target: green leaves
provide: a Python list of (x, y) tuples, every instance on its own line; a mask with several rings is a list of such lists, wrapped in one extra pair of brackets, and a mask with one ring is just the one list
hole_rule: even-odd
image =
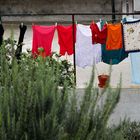
[[(117, 90), (113, 90), (109, 86), (100, 96), (97, 88), (93, 87), (94, 79), (94, 68), (91, 78), (90, 83), (87, 87), (84, 92), (74, 89), (74, 81), (73, 70), (72, 66), (68, 61), (64, 60), (60, 60), (59, 56), (55, 54), (51, 57), (43, 58), (39, 56), (37, 59), (33, 59), (30, 54), (22, 54), (20, 62), (15, 59), (15, 57), (12, 57), (12, 61), (7, 60), (7, 56), (6, 55), (7, 51), (4, 44), (0, 51), (0, 140), (68, 140), (124, 140), (122, 131), (123, 125), (118, 129), (116, 127), (111, 129), (107, 127), (107, 124), (109, 117), (116, 105), (119, 100), (120, 90), (120, 86)], [(103, 97), (104, 103), (100, 108), (99, 101)]]

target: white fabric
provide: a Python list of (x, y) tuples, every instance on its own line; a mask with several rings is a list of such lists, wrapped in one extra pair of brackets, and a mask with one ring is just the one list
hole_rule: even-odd
[[(92, 41), (92, 33), (90, 27), (91, 26), (88, 26), (79, 24), (77, 25), (76, 40), (76, 46), (75, 44), (76, 48), (75, 47), (76, 55), (76, 65), (80, 67), (85, 68), (87, 66), (92, 66), (100, 62), (101, 60), (101, 44), (94, 44), (93, 46)], [(97, 25), (100, 27), (100, 21)]]
[(125, 51), (136, 51), (140, 50), (140, 44), (139, 46), (140, 42), (140, 21), (136, 21), (133, 23), (127, 23), (123, 25), (124, 33), (124, 39)]
[[(140, 52), (131, 52), (133, 53), (129, 53), (131, 61), (131, 69), (132, 83), (136, 84), (140, 84), (140, 76), (139, 72), (140, 68)], [(128, 21), (126, 22), (137, 21), (139, 20), (137, 19), (129, 18), (125, 19)]]

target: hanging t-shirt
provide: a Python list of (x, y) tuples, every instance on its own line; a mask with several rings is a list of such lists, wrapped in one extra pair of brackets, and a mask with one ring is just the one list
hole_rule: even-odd
[(118, 24), (107, 24), (107, 34), (106, 49), (109, 50), (116, 50), (121, 49), (123, 45), (122, 44), (122, 24), (120, 23), (116, 23)]
[(139, 74), (140, 68), (140, 52), (133, 52), (135, 53), (130, 53), (131, 64), (132, 78), (132, 82), (135, 84), (140, 84), (140, 72)]
[[(115, 65), (113, 64), (118, 64), (127, 57), (128, 57), (128, 53), (125, 52), (124, 47), (120, 48), (122, 49), (116, 50), (108, 50), (107, 51), (106, 46), (104, 43), (102, 46), (102, 61), (105, 63)], [(105, 23), (105, 22), (102, 21), (101, 23), (102, 29), (103, 27)]]
[[(75, 47), (76, 55), (76, 65), (83, 68), (87, 66), (92, 66), (97, 63), (100, 62), (101, 62), (101, 45), (99, 44), (94, 44), (93, 46), (92, 41), (92, 35), (91, 31), (90, 26), (88, 26), (79, 24), (77, 25), (76, 40), (76, 49)], [(100, 26), (100, 23), (97, 24)]]
[(44, 50), (44, 54), (42, 55), (49, 56), (51, 55), (52, 42), (54, 35), (55, 30), (55, 26), (42, 26), (34, 25), (32, 26), (33, 32), (33, 39), (32, 50), (32, 54), (35, 55), (39, 55), (38, 47), (39, 48), (43, 48)]
[[(57, 26), (58, 36), (58, 42), (60, 46), (60, 55), (65, 55), (67, 53), (68, 55), (72, 55), (74, 53), (73, 49), (74, 51), (73, 44), (73, 26), (71, 25), (67, 26), (59, 25)], [(76, 26), (74, 26), (74, 39), (76, 36)], [(74, 41), (75, 43), (75, 40)]]
[[(132, 83), (136, 84), (140, 84), (140, 76), (139, 72), (140, 68), (140, 52), (131, 52), (130, 54), (129, 52), (131, 63), (131, 71), (132, 79)], [(125, 18), (123, 22), (126, 23), (124, 22), (129, 22), (138, 21), (138, 19), (129, 18)]]
[(94, 44), (98, 43), (102, 44), (106, 44), (107, 34), (107, 25), (105, 24), (102, 29), (103, 30), (100, 30), (97, 24), (93, 22), (92, 22), (90, 26), (92, 33), (92, 43)]
[(136, 51), (140, 51), (140, 44), (139, 46), (140, 42), (140, 20), (135, 21), (135, 20), (133, 21), (126, 22), (123, 24), (124, 38), (125, 51), (131, 52), (132, 50), (132, 52)]

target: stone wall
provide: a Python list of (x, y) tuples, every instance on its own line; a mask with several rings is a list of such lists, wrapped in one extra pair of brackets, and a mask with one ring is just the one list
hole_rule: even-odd
[[(0, 13), (2, 14), (21, 13), (63, 13), (75, 12), (78, 13), (83, 12), (81, 13), (94, 12), (111, 12), (112, 10), (111, 4), (111, 0), (0, 0)], [(71, 17), (69, 16), (53, 16), (53, 18), (48, 16), (49, 17), (37, 17), (33, 18), (33, 17), (20, 18), (20, 20), (32, 21), (57, 21), (55, 20), (66, 21), (71, 20)], [(116, 12), (121, 12), (122, 10), (122, 0), (115, 0), (116, 10)], [(76, 16), (77, 20), (83, 20), (85, 21), (89, 19), (89, 17), (96, 18), (94, 17), (100, 18), (103, 16)], [(16, 20), (17, 21), (19, 20), (16, 16), (16, 18), (6, 18), (6, 17), (2, 19), (6, 21), (12, 21)], [(108, 17), (109, 18), (112, 16)]]

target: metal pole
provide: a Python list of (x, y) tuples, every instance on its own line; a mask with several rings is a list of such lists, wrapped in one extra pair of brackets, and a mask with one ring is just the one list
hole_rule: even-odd
[(74, 81), (76, 86), (76, 63), (75, 56), (76, 58), (75, 47), (75, 16), (76, 15), (72, 14), (72, 23), (73, 31), (72, 29), (73, 33), (72, 31), (73, 35), (73, 49), (74, 53), (73, 56), (74, 70)]
[(112, 13), (115, 13), (113, 14), (112, 15), (112, 22), (115, 22), (116, 21), (115, 8), (115, 0), (111, 0), (112, 4)]
[(0, 15), (0, 24), (2, 24), (2, 17)]
[(126, 0), (126, 12), (129, 13), (129, 2), (130, 1)]
[(74, 15), (113, 15), (111, 16), (116, 15), (114, 16), (119, 15), (140, 15), (140, 12), (129, 12), (131, 13), (123, 12), (115, 12), (115, 8), (115, 4), (114, 0), (111, 1), (113, 1), (112, 5), (114, 5), (112, 8), (112, 11), (114, 12), (97, 12), (91, 13), (93, 12), (89, 13), (88, 12), (86, 13), (46, 13), (40, 14), (42, 13), (35, 14), (31, 14), (25, 13), (19, 14), (15, 13), (17, 14), (9, 14), (11, 13), (7, 14), (1, 14), (0, 12), (0, 16), (3, 17), (7, 17), (5, 16), (12, 17), (18, 17), (19, 16), (24, 17), (28, 16), (26, 17), (31, 16), (33, 17), (38, 16), (56, 16), (71, 15), (69, 16)]

